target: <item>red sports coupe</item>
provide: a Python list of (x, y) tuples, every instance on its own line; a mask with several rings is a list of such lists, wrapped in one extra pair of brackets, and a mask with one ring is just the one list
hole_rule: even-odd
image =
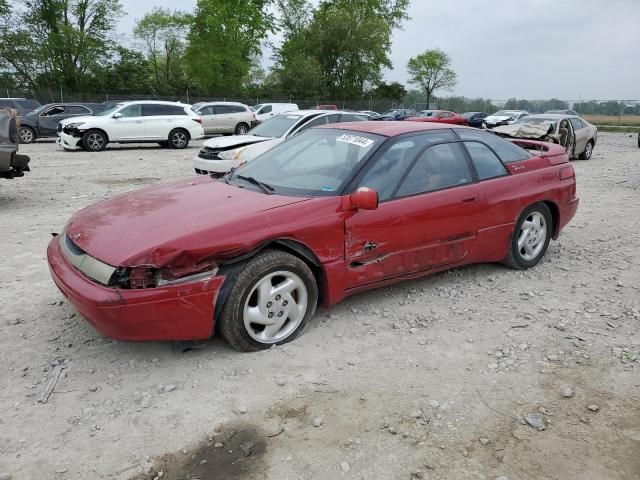
[(441, 110), (425, 110), (420, 112), (418, 116), (406, 118), (405, 121), (432, 122), (467, 126), (467, 118), (460, 114), (454, 112)]
[(507, 141), (490, 133), (469, 128), (417, 122), (364, 122), (339, 124), (309, 129), (272, 149), (220, 179), (203, 176), (138, 190), (96, 204), (76, 213), (48, 246), (48, 262), (55, 283), (89, 322), (106, 335), (123, 340), (207, 339), (217, 330), (236, 350), (251, 351), (290, 341), (300, 334), (313, 316), (318, 303), (329, 306), (354, 293), (472, 263), (501, 262), (519, 270), (535, 266), (544, 255), (551, 238), (556, 238), (578, 209), (574, 171), (562, 146), (526, 140)]

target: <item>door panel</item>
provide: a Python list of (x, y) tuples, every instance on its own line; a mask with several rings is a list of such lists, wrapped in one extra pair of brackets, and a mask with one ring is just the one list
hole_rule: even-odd
[(108, 129), (109, 139), (113, 141), (123, 140), (130, 141), (145, 138), (145, 129), (140, 104), (135, 104), (126, 106), (117, 112), (123, 115), (118, 118), (110, 118)]
[(483, 198), (477, 191), (476, 185), (467, 185), (437, 192), (432, 192), (382, 203), (376, 210), (355, 212), (346, 222), (346, 243), (345, 248), (348, 289), (393, 277), (462, 261), (471, 249), (476, 236), (477, 219), (484, 203)]
[[(406, 167), (409, 171), (391, 196), (391, 200), (381, 203), (377, 210), (357, 212), (346, 220), (346, 241), (345, 250), (348, 268), (347, 283), (350, 288), (391, 277), (434, 268), (463, 261), (472, 247), (476, 236), (479, 217), (485, 205), (485, 198), (473, 180), (473, 174), (465, 152), (457, 141), (432, 145), (421, 151), (419, 156)], [(397, 159), (396, 164), (404, 164), (404, 159)], [(394, 176), (393, 170), (388, 171), (389, 176)], [(385, 191), (383, 198), (390, 194)]]

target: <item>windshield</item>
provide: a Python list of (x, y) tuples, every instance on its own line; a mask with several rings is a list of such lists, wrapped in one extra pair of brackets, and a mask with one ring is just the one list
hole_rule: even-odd
[(402, 114), (402, 111), (400, 110), (390, 110), (380, 115), (383, 116), (387, 116), (399, 114)]
[(108, 115), (112, 113), (118, 109), (123, 105), (121, 104), (117, 104), (103, 111), (96, 113), (95, 112), (95, 116), (104, 116)]
[(520, 123), (518, 124), (524, 123), (539, 124), (550, 123), (548, 124), (554, 123), (558, 120), (554, 118), (544, 117), (539, 117), (525, 116), (516, 121), (515, 123)]
[(516, 116), (520, 113), (519, 112), (503, 110), (501, 110), (497, 112), (491, 115), (495, 116)]
[(264, 104), (257, 104), (259, 105), (251, 106), (250, 109), (254, 112), (255, 112), (259, 110), (263, 105)]
[(30, 115), (37, 114), (43, 110), (46, 106), (47, 105), (41, 105), (34, 110), (28, 113)]
[(335, 196), (361, 162), (365, 159), (384, 141), (385, 137), (359, 132), (319, 128), (308, 130), (280, 144), (235, 170), (228, 180), (230, 183), (247, 188), (255, 188), (255, 186), (240, 177), (252, 178), (273, 188), (274, 192), (280, 194), (315, 196)]
[[(270, 138), (279, 138), (284, 136), (288, 130), (305, 117), (302, 115), (288, 114), (283, 114), (271, 118), (263, 122), (248, 132), (249, 135)], [(309, 119), (312, 117), (306, 117)]]

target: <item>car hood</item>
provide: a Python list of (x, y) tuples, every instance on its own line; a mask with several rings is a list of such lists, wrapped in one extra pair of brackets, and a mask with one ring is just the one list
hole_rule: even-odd
[(241, 151), (238, 157), (240, 161), (250, 161), (254, 159), (258, 156), (284, 141), (284, 138), (276, 138), (274, 139), (267, 139), (264, 141), (248, 145), (248, 146)]
[(268, 237), (270, 229), (269, 212), (280, 207), (309, 200), (308, 198), (265, 194), (251, 190), (237, 187), (206, 177), (197, 177), (126, 193), (88, 207), (76, 213), (67, 224), (66, 232), (74, 243), (88, 254), (113, 266), (129, 266), (144, 265), (157, 267), (195, 264), (206, 258), (236, 256), (248, 238), (261, 240)]
[(67, 118), (60, 121), (59, 123), (63, 125), (63, 126), (68, 124), (70, 123), (74, 123), (92, 121), (96, 119), (96, 118), (97, 117), (88, 115), (86, 116), (76, 116)]
[(225, 150), (260, 142), (271, 140), (271, 138), (255, 136), (253, 135), (234, 135), (232, 136), (225, 136), (212, 138), (203, 142), (203, 145), (210, 148), (221, 149)]
[(511, 116), (488, 116), (484, 118), (485, 123), (486, 122), (497, 122), (504, 121), (514, 118)]

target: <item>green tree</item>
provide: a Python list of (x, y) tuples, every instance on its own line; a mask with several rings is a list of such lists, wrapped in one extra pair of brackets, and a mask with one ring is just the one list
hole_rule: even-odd
[(405, 87), (401, 84), (397, 82), (393, 82), (389, 84), (381, 82), (370, 92), (372, 97), (379, 99), (387, 99), (396, 101), (400, 101), (407, 95), (407, 91)]
[(122, 9), (119, 0), (23, 0), (14, 4), (15, 8), (5, 19), (0, 26), (0, 64), (12, 71), (26, 84), (35, 89), (48, 86), (62, 87), (74, 91), (82, 91), (91, 75), (109, 55), (114, 46), (110, 38)]
[(198, 0), (188, 38), (189, 45), (186, 54), (187, 64), (194, 82), (201, 90), (214, 95), (231, 96), (240, 94), (250, 69), (252, 58), (261, 53), (260, 45), (268, 33), (275, 29), (275, 19), (268, 9), (272, 0), (247, 0), (231, 2), (227, 0)]
[(105, 92), (111, 94), (147, 94), (151, 91), (153, 87), (149, 73), (150, 69), (149, 63), (143, 54), (137, 51), (131, 50), (121, 46), (117, 46), (107, 64), (101, 67), (95, 74), (95, 83)]
[(432, 95), (437, 91), (442, 89), (447, 90), (453, 89), (457, 83), (457, 76), (455, 72), (451, 67), (451, 63), (450, 59), (446, 53), (439, 49), (432, 49), (410, 59), (407, 66), (410, 77), (410, 82), (418, 86), (426, 94), (427, 105), (429, 105)]
[(183, 12), (164, 9), (156, 7), (139, 20), (134, 29), (134, 36), (142, 43), (150, 68), (155, 91), (162, 93), (175, 92), (181, 90), (184, 86), (186, 75), (184, 61), (184, 55), (186, 48), (186, 32), (191, 19), (189, 15)]
[[(276, 67), (285, 86), (298, 77), (300, 73), (310, 68), (315, 82), (307, 82), (306, 96), (322, 93), (342, 98), (362, 95), (366, 90), (379, 83), (383, 68), (391, 68), (391, 63), (388, 55), (391, 45), (391, 34), (407, 16), (408, 0), (363, 0), (356, 2), (352, 0), (322, 0), (316, 9), (311, 9), (308, 3), (301, 0), (294, 0), (301, 8), (287, 10), (281, 6), (287, 2), (279, 2), (281, 22), (284, 33), (284, 41), (276, 53)], [(302, 88), (305, 83), (297, 82)], [(318, 80), (323, 84), (320, 88)]]

